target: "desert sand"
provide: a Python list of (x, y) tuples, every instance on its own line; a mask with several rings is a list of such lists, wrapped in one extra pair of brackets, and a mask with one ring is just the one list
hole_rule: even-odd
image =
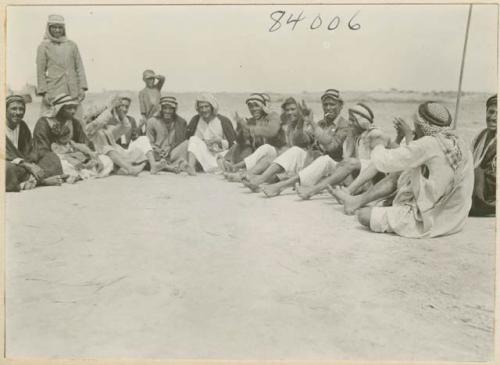
[(6, 285), (7, 357), (118, 357), (241, 359), (287, 359), (320, 360), (326, 359), (483, 361), (493, 359), (495, 219), (469, 219), (464, 230), (456, 235), (428, 240), (413, 240), (390, 235), (370, 233), (362, 227), (326, 194), (304, 202), (291, 191), (272, 199), (251, 193), (240, 185), (224, 182), (218, 175), (180, 176), (168, 174), (152, 176), (145, 172), (136, 178), (120, 176), (6, 195)]

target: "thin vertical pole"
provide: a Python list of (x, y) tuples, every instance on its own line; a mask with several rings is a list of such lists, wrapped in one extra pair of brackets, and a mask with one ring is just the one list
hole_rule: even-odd
[(455, 112), (453, 122), (453, 129), (456, 129), (458, 119), (460, 102), (462, 86), (463, 74), (466, 54), (468, 39), (470, 24), (472, 10), (473, 4), (469, 4), (469, 7), (465, 37), (461, 65), (459, 80), (458, 91)]

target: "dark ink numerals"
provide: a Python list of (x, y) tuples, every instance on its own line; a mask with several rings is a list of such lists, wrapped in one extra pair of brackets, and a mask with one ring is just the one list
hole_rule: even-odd
[[(282, 26), (287, 26), (290, 30), (294, 31), (299, 23), (306, 21), (305, 23), (308, 24), (308, 29), (312, 30), (316, 30), (321, 28), (325, 28), (329, 31), (333, 31), (339, 28), (343, 24), (342, 20), (339, 16), (329, 17), (325, 17), (318, 13), (315, 17), (305, 17), (303, 10), (297, 15), (291, 13), (287, 14), (287, 12), (283, 10), (276, 10), (270, 14), (270, 17), (273, 22), (269, 29), (269, 32), (275, 32), (282, 28)], [(357, 11), (347, 22), (347, 27), (349, 30), (356, 31), (361, 29), (361, 25), (355, 20), (360, 11)]]

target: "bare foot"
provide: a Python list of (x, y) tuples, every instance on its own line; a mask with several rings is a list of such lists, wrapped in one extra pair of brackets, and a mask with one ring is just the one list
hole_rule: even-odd
[(227, 172), (223, 174), (225, 175), (224, 176), (228, 181), (233, 182), (240, 182), (244, 179), (243, 178), (244, 175), (240, 173), (231, 173)]
[(188, 175), (193, 176), (197, 175), (196, 174), (195, 168), (190, 165), (189, 164), (187, 161), (183, 160), (179, 163), (179, 167), (180, 171), (188, 173)]
[(298, 195), (301, 199), (306, 200), (310, 199), (313, 195), (312, 190), (313, 189), (312, 187), (302, 186), (297, 183), (295, 187)]
[(281, 193), (281, 189), (275, 184), (272, 184), (262, 187), (262, 190), (265, 195), (270, 198), (273, 197), (277, 196)]
[(245, 178), (243, 179), (242, 180), (243, 184), (251, 190), (251, 191), (255, 193), (260, 191), (261, 190), (260, 186), (252, 182), (251, 180)]
[(328, 186), (327, 189), (330, 194), (334, 197), (338, 204), (343, 204), (344, 201), (343, 200), (341, 196), (342, 191), (341, 191), (339, 187), (334, 187)]
[(66, 183), (70, 184), (74, 184), (78, 181), (79, 177), (77, 176), (71, 176), (66, 179)]
[(140, 172), (144, 169), (145, 165), (145, 163), (142, 163), (142, 164), (134, 166), (133, 166), (127, 170), (127, 175), (132, 176), (138, 176)]
[(156, 175), (159, 172), (163, 170), (165, 166), (163, 161), (161, 161), (153, 164), (150, 168), (150, 172), (152, 175)]
[(50, 177), (44, 179), (41, 183), (41, 185), (46, 186), (60, 186), (63, 182), (63, 176), (61, 175), (58, 175)]
[(356, 211), (362, 207), (361, 195), (356, 195), (354, 196), (348, 195), (344, 197), (344, 210), (345, 214), (349, 215), (353, 215)]

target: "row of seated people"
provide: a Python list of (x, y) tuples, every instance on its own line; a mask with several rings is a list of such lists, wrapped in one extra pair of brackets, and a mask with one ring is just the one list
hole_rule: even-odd
[(344, 103), (336, 89), (329, 89), (321, 96), (324, 117), (317, 122), (305, 103), (289, 98), (283, 103), (281, 114), (270, 110), (270, 96), (262, 93), (252, 94), (246, 101), (251, 117), (243, 118), (235, 113), (236, 131), (230, 119), (218, 113), (218, 104), (212, 94), (202, 94), (195, 102), (196, 115), (188, 123), (177, 114), (177, 100), (171, 96), (160, 97), (158, 113), (147, 121), (146, 136), (137, 136), (134, 119), (127, 115), (131, 100), (128, 96), (117, 96), (109, 105), (91, 111), (82, 123), (75, 118), (77, 102), (67, 95), (61, 95), (54, 100), (50, 112), (35, 124), (33, 136), (23, 119), (27, 105), (22, 97), (14, 95), (7, 98), (7, 191), (17, 191), (41, 185), (53, 185), (117, 173), (135, 176), (147, 167), (153, 175), (160, 171), (185, 172), (193, 176), (198, 171), (213, 172), (222, 170), (228, 181), (239, 181), (255, 192), (262, 191), (270, 198), (293, 186), (304, 200), (326, 189), (343, 205), (347, 214), (357, 213), (360, 222), (375, 231), (392, 232), (409, 237), (430, 237), (453, 233), (461, 229), (467, 215), (491, 215), (495, 213), (496, 161), (496, 95), (487, 100), (486, 128), (475, 138), (472, 149), (451, 130), (451, 117), (447, 108), (436, 102), (425, 102), (418, 106), (413, 119), (414, 129), (404, 120), (398, 117), (394, 120), (397, 136), (394, 141), (376, 126), (374, 113), (366, 104), (359, 103), (349, 109), (347, 120), (341, 116)]

